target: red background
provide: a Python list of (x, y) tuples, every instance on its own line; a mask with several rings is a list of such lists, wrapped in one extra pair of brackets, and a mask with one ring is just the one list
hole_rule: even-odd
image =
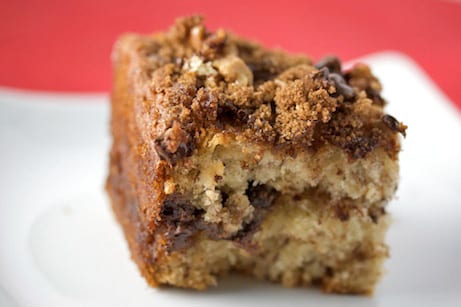
[(454, 1), (430, 0), (407, 1), (403, 0), (373, 1), (360, 0), (312, 1), (255, 1), (245, 0), (221, 1), (213, 0), (183, 1), (103, 0), (99, 1), (81, 0), (32, 0), (28, 1), (2, 0), (0, 4), (0, 85), (40, 90), (63, 91), (106, 91), (110, 89), (111, 73), (109, 54), (113, 43), (120, 33), (131, 31), (147, 33), (167, 29), (176, 17), (196, 13), (206, 16), (210, 28), (223, 27), (241, 35), (256, 39), (267, 45), (281, 47), (290, 51), (307, 53), (316, 58), (328, 53), (334, 53), (347, 60), (374, 52), (394, 50), (407, 54), (420, 64), (455, 103), (461, 107), (461, 64), (461, 3)]

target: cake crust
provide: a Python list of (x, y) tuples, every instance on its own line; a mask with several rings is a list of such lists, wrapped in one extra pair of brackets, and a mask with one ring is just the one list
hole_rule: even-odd
[[(345, 73), (338, 58), (326, 57), (315, 64), (307, 57), (266, 49), (221, 30), (212, 33), (206, 30), (200, 17), (178, 19), (169, 32), (145, 36), (132, 34), (123, 36), (115, 45), (113, 56), (115, 75), (112, 97), (111, 131), (114, 138), (107, 187), (116, 216), (123, 228), (133, 257), (143, 275), (152, 286), (169, 285), (200, 289), (216, 284), (216, 278), (232, 270), (244, 272), (263, 279), (279, 281), (288, 286), (319, 284), (328, 292), (369, 293), (380, 276), (382, 262), (387, 256), (384, 234), (387, 227), (385, 205), (396, 189), (398, 172), (397, 157), (400, 147), (398, 134), (405, 134), (406, 126), (384, 112), (385, 100), (380, 96), (381, 86), (366, 65), (360, 64)], [(319, 234), (300, 235), (291, 233), (283, 212), (288, 216), (307, 215), (299, 224), (318, 229)], [(273, 234), (278, 222), (281, 235)], [(315, 237), (323, 238), (325, 242), (316, 242)], [(271, 247), (281, 250), (277, 254)]]
[(320, 60), (315, 66), (309, 57), (287, 54), (281, 51), (267, 50), (252, 42), (238, 38), (222, 30), (212, 33), (206, 30), (201, 17), (193, 17), (178, 20), (169, 32), (150, 36), (128, 35), (118, 41), (114, 54), (114, 62), (121, 53), (129, 53), (131, 57), (130, 77), (139, 81), (135, 90), (144, 96), (146, 107), (151, 113), (148, 119), (159, 155), (170, 163), (174, 163), (180, 158), (191, 155), (194, 149), (212, 130), (234, 132), (255, 142), (264, 142), (277, 149), (285, 149), (292, 153), (302, 150), (315, 150), (327, 143), (340, 147), (355, 159), (362, 157), (377, 147), (382, 147), (394, 158), (401, 148), (395, 132), (405, 133), (405, 126), (383, 113), (384, 99), (380, 96), (381, 85), (366, 65), (360, 63), (347, 72), (342, 72), (340, 61), (332, 56)]

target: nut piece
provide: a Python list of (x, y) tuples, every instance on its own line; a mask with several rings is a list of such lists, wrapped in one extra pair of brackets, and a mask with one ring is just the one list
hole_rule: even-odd
[(187, 70), (191, 72), (195, 72), (197, 75), (202, 76), (216, 75), (217, 71), (212, 67), (211, 62), (204, 62), (201, 58), (196, 55), (193, 55), (184, 65), (183, 69)]
[(164, 184), (164, 193), (168, 195), (171, 194), (173, 194), (175, 190), (175, 182), (171, 179), (167, 180), (166, 180)]
[(205, 37), (205, 29), (203, 25), (197, 25), (192, 28), (190, 32), (190, 42), (193, 47), (196, 51), (199, 51), (200, 50)]
[(227, 82), (234, 82), (245, 86), (253, 84), (253, 76), (252, 72), (242, 59), (234, 55), (229, 55), (225, 57), (214, 61), (213, 66), (217, 68), (220, 74), (224, 77)]

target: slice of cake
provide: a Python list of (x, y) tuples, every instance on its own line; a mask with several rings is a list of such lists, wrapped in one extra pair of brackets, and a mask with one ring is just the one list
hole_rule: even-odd
[(235, 271), (291, 286), (318, 285), (327, 292), (350, 293), (370, 293), (381, 276), (383, 262), (389, 255), (384, 239), (388, 223), (385, 207), (397, 188), (398, 174), (399, 133), (405, 134), (405, 126), (382, 111), (386, 101), (380, 96), (381, 86), (366, 65), (358, 65), (344, 72), (337, 57), (328, 57), (316, 63), (305, 57), (267, 49), (223, 31), (209, 32), (198, 17), (179, 19), (169, 32), (149, 36), (125, 35), (116, 43), (113, 56), (115, 76), (112, 98), (111, 131), (114, 139), (110, 157), (110, 170), (107, 187), (115, 213), (124, 230), (133, 258), (149, 284), (201, 289), (216, 285), (219, 276)]

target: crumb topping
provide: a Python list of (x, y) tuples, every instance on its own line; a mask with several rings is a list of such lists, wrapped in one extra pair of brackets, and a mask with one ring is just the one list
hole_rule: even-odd
[(315, 63), (305, 56), (291, 55), (281, 51), (264, 49), (255, 43), (240, 39), (221, 29), (211, 33), (205, 28), (202, 18), (196, 16), (179, 19), (169, 32), (136, 38), (140, 72), (149, 82), (145, 97), (146, 107), (152, 116), (152, 135), (161, 136), (154, 140), (156, 150), (161, 158), (172, 164), (185, 156), (191, 155), (199, 142), (211, 132), (221, 131), (238, 134), (257, 142), (268, 143), (274, 148), (283, 149), (293, 153), (299, 150), (315, 150), (328, 143), (343, 148), (352, 159), (359, 159), (378, 146), (383, 148), (394, 158), (400, 149), (397, 133), (405, 134), (406, 126), (382, 111), (386, 101), (381, 97), (381, 85), (365, 64), (358, 64), (348, 71), (343, 71), (339, 59), (330, 55)]

